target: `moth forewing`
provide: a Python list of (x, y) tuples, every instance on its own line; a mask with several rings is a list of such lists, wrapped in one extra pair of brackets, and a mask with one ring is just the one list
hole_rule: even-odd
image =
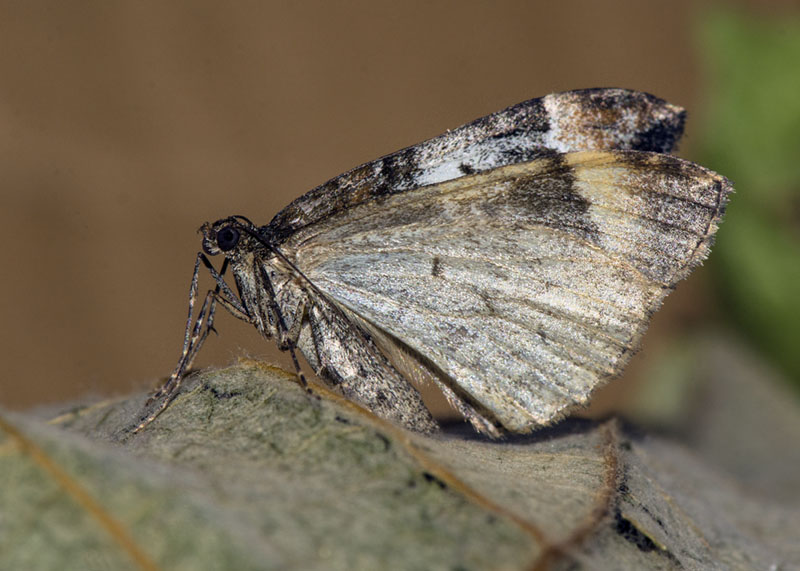
[[(434, 381), (458, 391), (468, 405), (490, 412), (490, 419), (513, 431), (526, 431), (550, 422), (573, 406), (586, 403), (593, 389), (621, 370), (663, 298), (701, 259), (721, 217), (730, 185), (723, 177), (675, 157), (628, 151), (565, 154), (509, 166), (384, 198), (379, 209), (368, 203), (341, 212), (296, 234), (282, 245), (320, 292), (429, 360), (439, 373)], [(690, 213), (676, 217), (675, 202), (680, 202)]]

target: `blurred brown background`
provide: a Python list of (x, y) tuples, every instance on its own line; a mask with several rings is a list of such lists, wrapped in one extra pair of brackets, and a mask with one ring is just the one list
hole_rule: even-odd
[[(109, 395), (153, 385), (173, 368), (181, 345), (190, 275), (199, 242), (196, 230), (203, 222), (238, 213), (264, 224), (293, 198), (349, 168), (517, 102), (559, 90), (615, 85), (646, 91), (687, 108), (691, 114), (680, 155), (691, 158), (693, 141), (704, 114), (703, 85), (693, 28), (698, 4), (684, 0), (665, 3), (626, 1), (604, 3), (586, 2), (310, 2), (2, 2), (0, 17), (0, 175), (5, 270), (2, 285), (2, 406), (17, 408), (69, 399), (88, 393)], [(663, 337), (678, 334), (710, 316), (708, 274), (704, 267), (667, 299), (627, 376), (632, 380)], [(197, 365), (224, 365), (243, 354), (291, 365), (251, 327), (224, 314), (218, 320), (219, 337), (210, 339)]]

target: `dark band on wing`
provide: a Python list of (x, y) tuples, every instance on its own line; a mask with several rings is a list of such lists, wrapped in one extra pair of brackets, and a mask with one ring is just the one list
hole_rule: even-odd
[(524, 102), (479, 119), (442, 135), (357, 167), (312, 190), (286, 207), (261, 231), (265, 238), (278, 245), (299, 229), (320, 221), (336, 213), (374, 198), (403, 192), (429, 184), (552, 155), (557, 151), (626, 149), (669, 152), (682, 134), (685, 117), (683, 110), (649, 94), (621, 89), (588, 89), (550, 95)]
[(497, 217), (499, 209), (505, 210), (507, 218), (526, 224), (540, 224), (551, 228), (568, 232), (592, 243), (597, 243), (598, 228), (589, 215), (590, 202), (576, 190), (573, 169), (563, 161), (563, 155), (557, 155), (547, 159), (551, 166), (543, 169), (543, 173), (532, 177), (521, 177), (510, 182), (508, 190), (497, 196), (498, 200), (490, 200), (479, 206)]

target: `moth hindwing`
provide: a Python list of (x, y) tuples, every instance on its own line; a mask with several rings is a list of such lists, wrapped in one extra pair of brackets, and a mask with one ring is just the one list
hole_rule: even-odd
[[(349, 171), (297, 199), (262, 228), (239, 216), (203, 225), (203, 246), (192, 282), (190, 313), (182, 358), (161, 397), (161, 405), (140, 427), (166, 406), (212, 325), (217, 302), (293, 354), (298, 349), (321, 379), (384, 418), (426, 432), (436, 426), (412, 383), (434, 382), (456, 409), (480, 431), (497, 436), (502, 429), (524, 433), (558, 419), (572, 407), (587, 403), (593, 390), (621, 371), (664, 296), (707, 256), (732, 186), (723, 176), (667, 154), (683, 133), (684, 111), (650, 95), (619, 89), (593, 89), (555, 94), (522, 103)], [(199, 263), (206, 263), (218, 285), (208, 295), (197, 319), (192, 317)], [(223, 270), (217, 273), (204, 254), (225, 256)], [(229, 265), (236, 288), (228, 287), (222, 274)]]

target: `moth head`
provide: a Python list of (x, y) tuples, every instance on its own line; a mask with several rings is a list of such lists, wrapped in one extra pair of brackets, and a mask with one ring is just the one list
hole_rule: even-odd
[(253, 235), (257, 230), (254, 224), (242, 216), (234, 216), (216, 221), (212, 224), (206, 222), (199, 230), (203, 235), (202, 247), (204, 252), (209, 255), (216, 255), (221, 253), (230, 257), (245, 243), (253, 240)]

